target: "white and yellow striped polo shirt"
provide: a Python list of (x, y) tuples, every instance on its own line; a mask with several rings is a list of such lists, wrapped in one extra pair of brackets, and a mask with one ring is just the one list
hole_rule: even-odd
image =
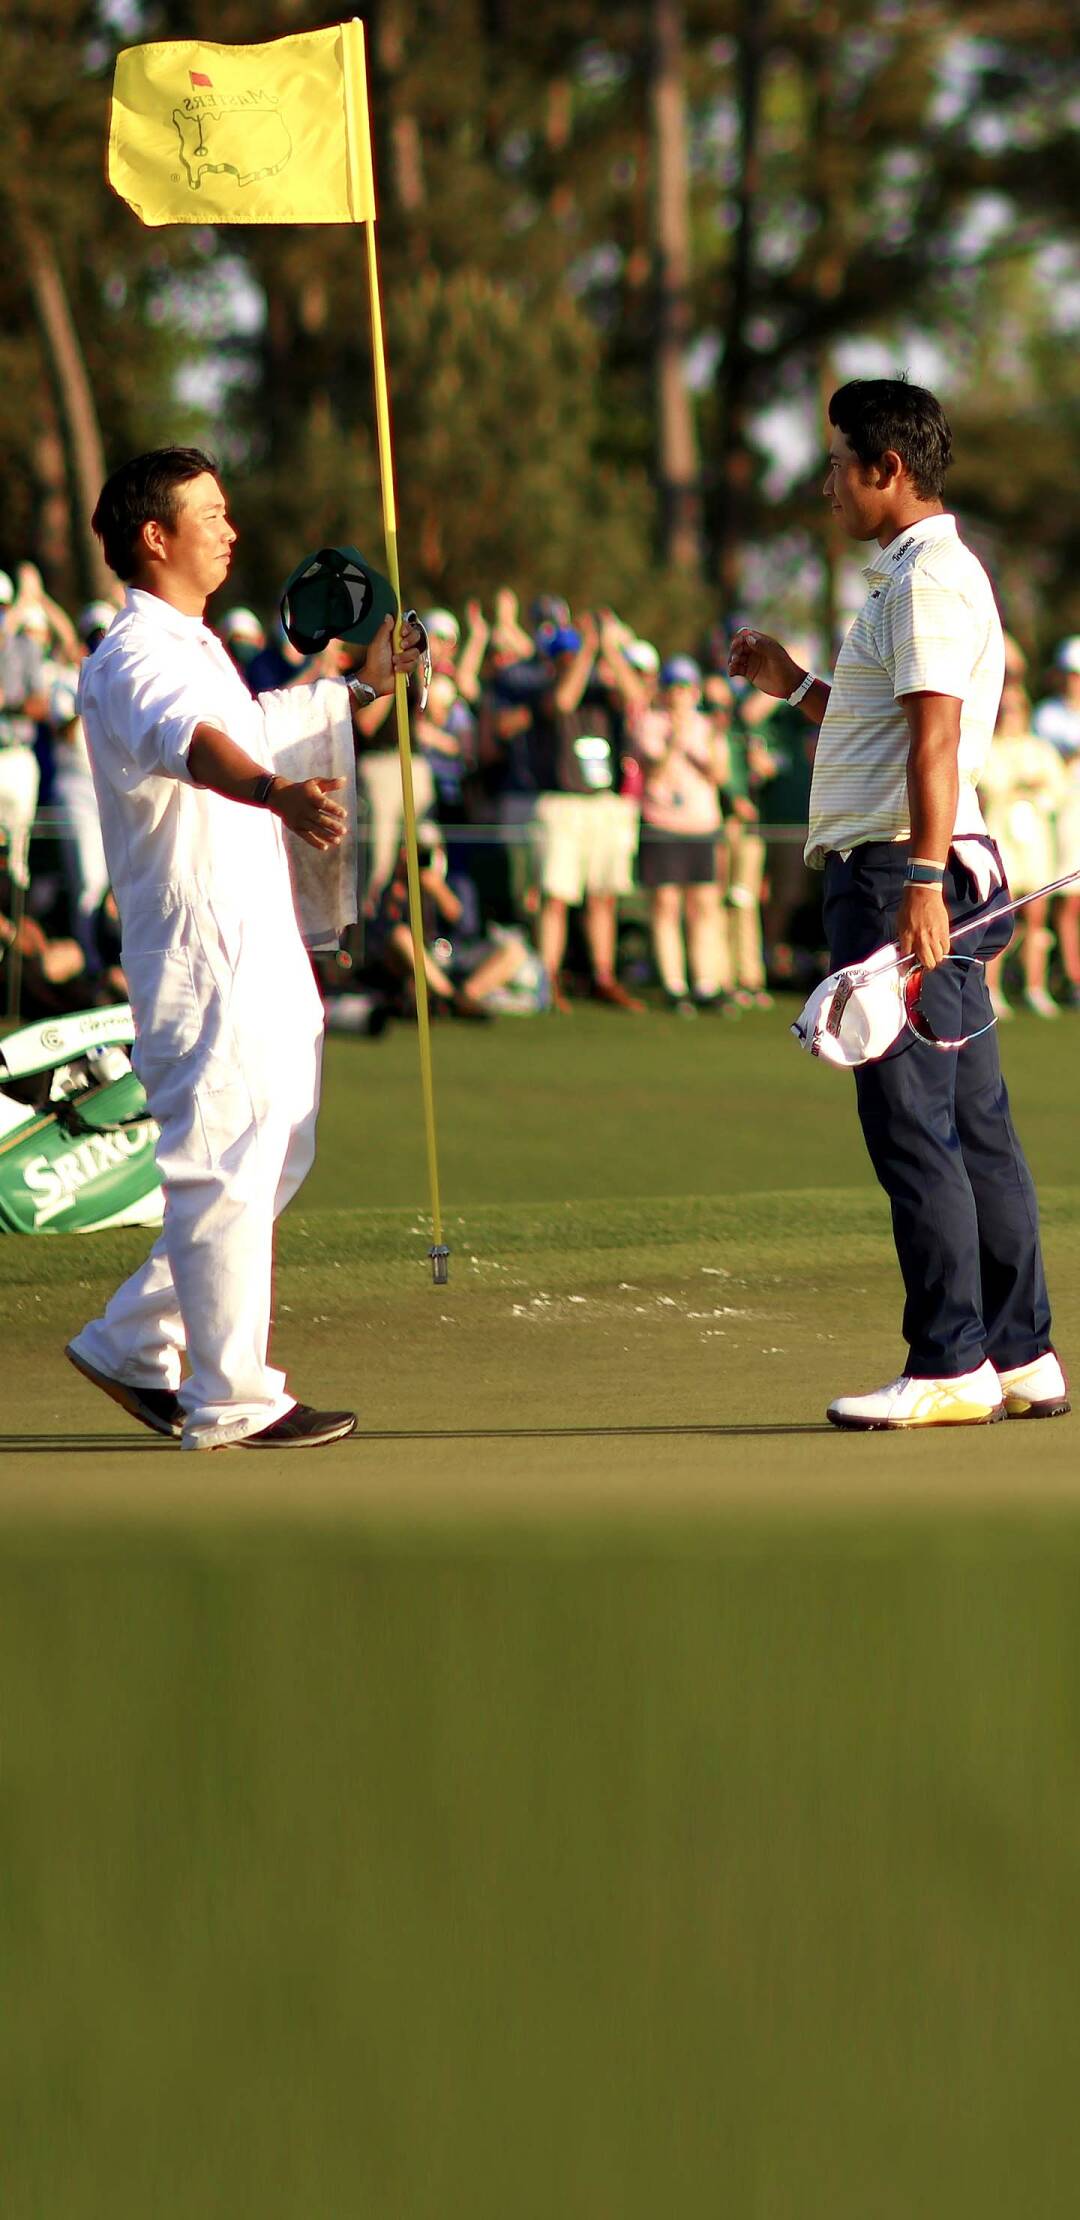
[(900, 698), (918, 691), (954, 696), (962, 702), (959, 750), (960, 791), (955, 833), (985, 831), (975, 787), (990, 748), (1004, 679), (1004, 639), (990, 581), (979, 559), (959, 540), (954, 516), (936, 513), (903, 531), (865, 570), (868, 595), (840, 651), (814, 759), (806, 861), (819, 869), (830, 850), (845, 852), (866, 842), (904, 840), (910, 833), (906, 777), (910, 733)]

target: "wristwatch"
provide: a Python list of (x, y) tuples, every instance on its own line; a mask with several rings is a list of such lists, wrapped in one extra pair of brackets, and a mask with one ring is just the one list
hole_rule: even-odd
[(361, 709), (371, 706), (379, 697), (376, 689), (357, 678), (352, 678), (347, 683), (348, 688), (354, 707)]

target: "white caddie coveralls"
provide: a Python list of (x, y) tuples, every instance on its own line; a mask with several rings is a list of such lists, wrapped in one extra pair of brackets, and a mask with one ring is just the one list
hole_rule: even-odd
[[(302, 1181), (313, 1159), (323, 1025), (322, 1007), (295, 912), (282, 826), (273, 812), (235, 803), (191, 782), (186, 757), (197, 725), (216, 725), (268, 771), (267, 718), (207, 625), (136, 588), (82, 673), (79, 701), (99, 804), (105, 852), (122, 925), (122, 956), (136, 1028), (133, 1061), (160, 1132), (156, 1157), (165, 1197), (164, 1228), (148, 1259), (72, 1345), (100, 1371), (135, 1385), (178, 1391), (185, 1411), (184, 1449), (212, 1449), (268, 1427), (293, 1407), (282, 1373), (268, 1366), (274, 1220)], [(297, 717), (310, 716), (311, 687), (269, 697), (279, 733), (295, 696)], [(179, 1385), (185, 1348), (191, 1375)]]

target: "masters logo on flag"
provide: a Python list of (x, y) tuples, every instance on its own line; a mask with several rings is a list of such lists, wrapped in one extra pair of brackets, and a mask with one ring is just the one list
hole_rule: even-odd
[[(282, 114), (277, 96), (253, 90), (248, 94), (193, 93), (172, 116), (179, 137), (181, 163), (191, 190), (198, 193), (207, 177), (232, 175), (241, 189), (281, 173), (289, 162), (293, 151), (286, 118)], [(211, 79), (192, 76), (195, 82), (210, 86)]]
[(142, 46), (122, 51), (116, 63), (108, 155), (108, 180), (145, 223), (340, 223), (373, 221), (375, 212), (368, 125), (362, 25), (355, 21), (334, 28), (292, 36), (264, 45), (235, 47), (188, 41)]

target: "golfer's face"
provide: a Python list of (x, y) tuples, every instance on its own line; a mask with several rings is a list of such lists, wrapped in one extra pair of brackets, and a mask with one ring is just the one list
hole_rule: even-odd
[(852, 450), (844, 434), (833, 426), (831, 433), (827, 474), (823, 486), (823, 494), (848, 535), (858, 540), (865, 540), (875, 536), (879, 523), (880, 503), (876, 490), (868, 481), (871, 475)]
[(171, 536), (171, 562), (207, 597), (222, 584), (230, 565), (232, 548), (237, 536), (228, 516), (225, 494), (215, 477), (206, 473), (177, 488), (177, 521)]

